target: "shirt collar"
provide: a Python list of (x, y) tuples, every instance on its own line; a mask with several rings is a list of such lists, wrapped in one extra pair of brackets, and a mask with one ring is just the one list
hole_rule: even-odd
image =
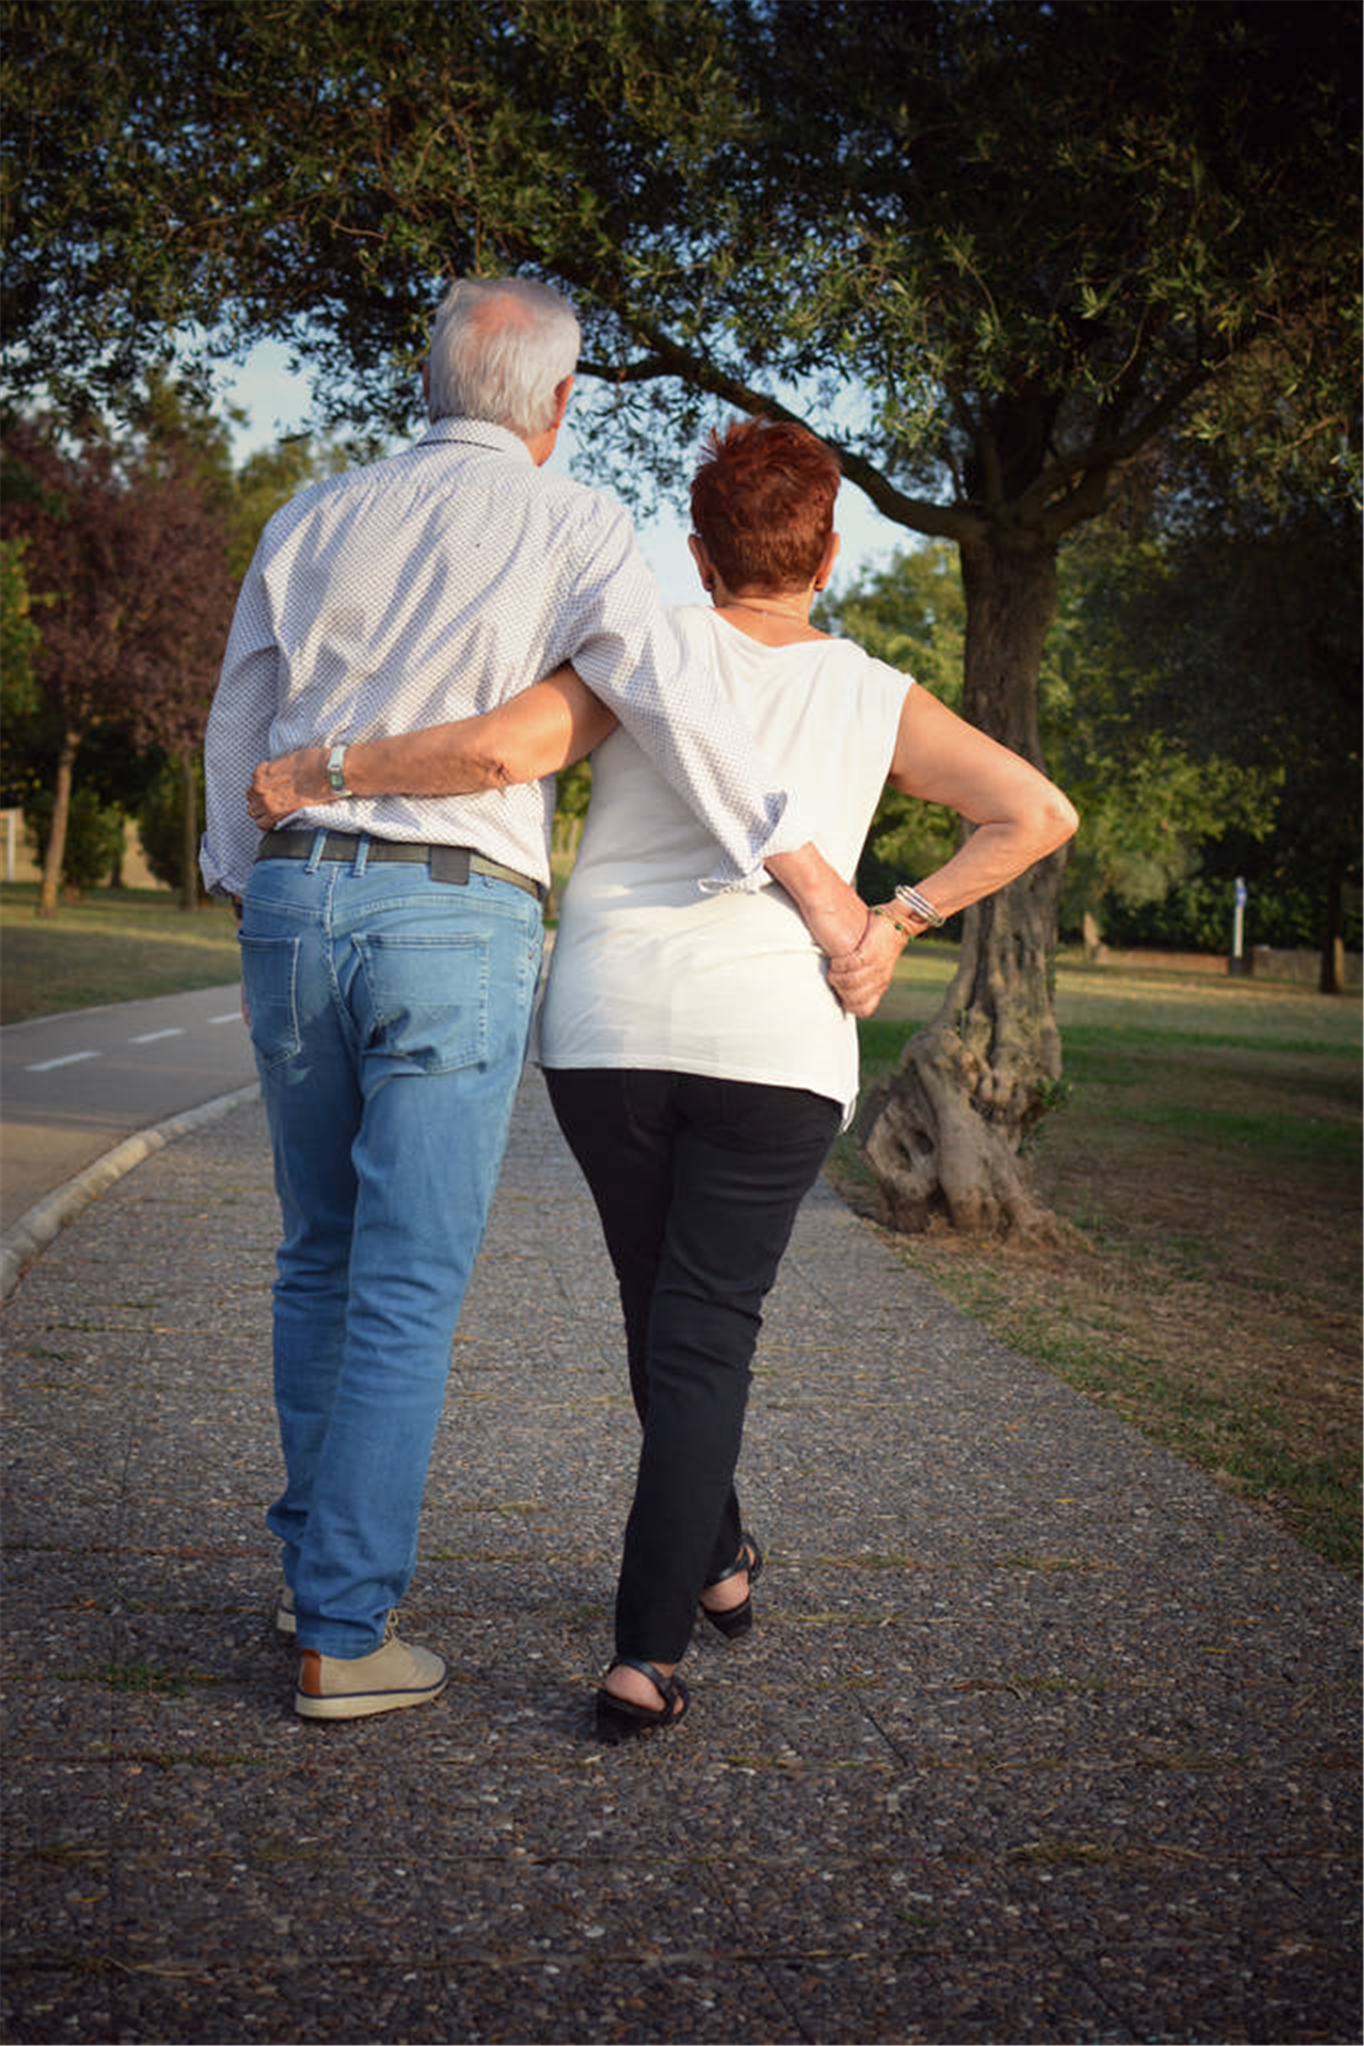
[(431, 423), (416, 445), (422, 447), (440, 443), (454, 443), (484, 447), (519, 457), (527, 463), (531, 462), (530, 450), (522, 439), (511, 430), (490, 422), (456, 417), (448, 417)]

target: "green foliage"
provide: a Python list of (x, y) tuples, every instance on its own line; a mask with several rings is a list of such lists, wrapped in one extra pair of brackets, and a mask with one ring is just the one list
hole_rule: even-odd
[[(176, 386), (154, 377), (130, 409), (137, 436), (119, 439), (92, 416), (75, 435), (49, 415), (21, 420), (5, 436), (7, 490), (3, 507), (5, 537), (23, 540), (30, 584), (51, 599), (31, 659), (41, 701), (18, 721), (25, 768), (6, 762), (7, 782), (42, 774), (55, 792), (70, 785), (82, 747), (117, 730), (140, 753), (156, 747), (180, 753), (200, 742), (231, 616), (224, 503), (231, 479), (221, 427), (198, 412)], [(53, 871), (45, 876), (43, 914), (56, 909), (56, 866), (64, 862), (62, 803), (54, 799)]]
[[(1259, 470), (1207, 452), (1192, 461), (1166, 462), (1153, 475), (1137, 531), (1122, 522), (1093, 529), (1063, 557), (1063, 619), (1053, 641), (1055, 688), (1044, 688), (1085, 823), (1076, 849), (1075, 888), (1106, 896), (1105, 926), (1128, 942), (1150, 936), (1176, 914), (1189, 938), (1226, 946), (1234, 876), (1251, 881), (1255, 943), (1318, 944), (1339, 915), (1342, 891), (1359, 882), (1361, 593), (1359, 516), (1327, 486), (1265, 489)], [(1180, 836), (1203, 844), (1197, 864), (1179, 858)], [(1160, 754), (1159, 773), (1151, 783), (1144, 767)], [(1174, 831), (1161, 827), (1162, 796)], [(1163, 867), (1169, 891), (1153, 885)]]
[(821, 600), (813, 619), (818, 626), (853, 639), (875, 657), (911, 675), (951, 708), (960, 709), (966, 621), (966, 609), (956, 549), (938, 540), (902, 551), (886, 568), (872, 572), (857, 585)]
[[(1198, 873), (1174, 885), (1161, 900), (1142, 905), (1106, 904), (1102, 921), (1105, 938), (1119, 946), (1177, 948), (1226, 953), (1230, 950), (1235, 882), (1239, 877), (1247, 882), (1248, 896), (1244, 917), (1244, 945), (1295, 948), (1320, 947), (1323, 936), (1323, 893), (1320, 885), (1308, 885), (1278, 832), (1266, 845), (1249, 842), (1233, 832), (1220, 842), (1203, 848)], [(1357, 885), (1344, 890), (1339, 934), (1350, 951), (1361, 949), (1361, 896)]]
[[(965, 603), (955, 549), (940, 540), (909, 549), (853, 587), (822, 601), (815, 615), (816, 625), (855, 640), (878, 659), (906, 673), (952, 708), (960, 708), (965, 627)], [(887, 789), (878, 805), (858, 869), (857, 885), (866, 900), (887, 900), (897, 881), (912, 879), (945, 863), (957, 848), (959, 828), (955, 814)]]
[[(1062, 557), (1057, 625), (1050, 640), (1042, 678), (1042, 711), (1047, 759), (1081, 812), (1083, 827), (1071, 849), (1061, 906), (1061, 930), (1076, 933), (1086, 912), (1108, 931), (1114, 913), (1162, 903), (1198, 875), (1208, 848), (1232, 833), (1253, 844), (1270, 836), (1285, 778), (1274, 762), (1250, 764), (1213, 751), (1196, 718), (1174, 716), (1162, 700), (1161, 646), (1122, 618), (1116, 593), (1133, 561), (1143, 561), (1159, 583), (1178, 565), (1174, 551), (1157, 537), (1130, 542), (1120, 529), (1096, 528)], [(1182, 942), (1195, 942), (1190, 928)]]
[(556, 818), (580, 819), (586, 816), (590, 800), (592, 779), (590, 758), (586, 758), (559, 773), (557, 780)]
[[(1061, 929), (1076, 935), (1087, 912), (1113, 942), (1227, 949), (1234, 877), (1251, 882), (1248, 942), (1290, 946), (1320, 943), (1324, 894), (1333, 860), (1354, 868), (1358, 810), (1358, 553), (1346, 519), (1299, 495), (1272, 513), (1229, 472), (1220, 478), (1220, 499), (1197, 505), (1183, 470), (1161, 490), (1153, 485), (1135, 534), (1120, 518), (1094, 528), (1062, 555), (1057, 614), (1041, 674), (1041, 724), (1045, 761), (1080, 809), (1083, 825), (1070, 853), (1061, 908)], [(825, 607), (821, 618), (959, 706), (965, 620), (959, 572), (950, 550), (940, 544), (907, 552)], [(878, 808), (858, 880), (877, 893), (946, 859), (954, 845), (954, 820), (889, 791)], [(1357, 943), (1358, 898), (1346, 935)]]
[[(156, 878), (170, 888), (180, 889), (183, 877), (184, 816), (185, 807), (183, 774), (179, 761), (167, 759), (162, 764), (146, 793), (137, 813), (138, 832), (147, 865)], [(202, 833), (204, 819), (204, 791), (202, 757), (195, 754), (195, 776), (197, 795), (197, 830)]]
[(414, 414), (413, 372), (436, 284), (459, 270), (525, 268), (560, 278), (583, 306), (589, 365), (610, 380), (597, 420), (621, 480), (669, 476), (706, 402), (798, 406), (843, 440), (853, 472), (893, 519), (954, 538), (1006, 514), (1053, 539), (1097, 507), (1091, 479), (1106, 477), (1251, 349), (1275, 346), (1292, 375), (1251, 389), (1240, 411), (1266, 449), (1334, 425), (1340, 441), (1353, 417), (1349, 308), (1357, 304), (1357, 12), (1342, 4), (1138, 8), (1076, 0), (1063, 9), (863, 0), (507, 0), (388, 0), (381, 9), (225, 0), (162, 17), (152, 38), (139, 0), (11, 0), (3, 83), (6, 120), (0, 206), (15, 379), (79, 396), (118, 385), (192, 321), (219, 350), (270, 331), (318, 361), (338, 415), (401, 426)]
[(32, 662), (41, 636), (33, 614), (33, 605), (24, 568), (25, 541), (20, 537), (0, 540), (0, 721), (7, 726), (12, 719), (31, 715), (38, 708), (39, 697)]
[[(62, 862), (62, 881), (67, 890), (82, 891), (107, 881), (121, 859), (125, 826), (124, 812), (115, 805), (102, 803), (92, 788), (80, 787), (72, 792)], [(51, 825), (54, 798), (51, 789), (36, 790), (25, 804), (25, 826), (39, 864), (45, 856)]]
[(340, 470), (352, 461), (372, 458), (377, 448), (352, 442), (303, 435), (286, 439), (251, 453), (233, 476), (228, 512), (230, 522), (229, 567), (234, 583), (243, 578), (262, 532), (270, 517), (309, 483)]
[(1200, 868), (1204, 848), (1237, 827), (1254, 839), (1268, 836), (1273, 826), (1278, 780), (1228, 761), (1196, 761), (1158, 734), (1149, 734), (1133, 746), (1125, 759), (1091, 760), (1089, 774), (1078, 763), (1066, 786), (1084, 816), (1084, 831), (1068, 865), (1061, 917), (1063, 931), (1077, 931), (1086, 910), (1105, 923), (1109, 904), (1136, 909), (1163, 902), (1180, 884), (1189, 882)]

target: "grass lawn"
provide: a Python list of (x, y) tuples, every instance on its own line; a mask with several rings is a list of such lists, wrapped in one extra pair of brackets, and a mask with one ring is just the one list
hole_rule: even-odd
[[(908, 1262), (1011, 1346), (1074, 1384), (1268, 1513), (1330, 1559), (1357, 1571), (1360, 1551), (1360, 1019), (1357, 999), (1200, 974), (1061, 963), (1056, 998), (1065, 1049), (1064, 1101), (1038, 1131), (1032, 1155), (1038, 1189), (1069, 1228), (1062, 1250), (957, 1240), (946, 1229), (888, 1239)], [(910, 953), (878, 1016), (863, 1027), (864, 1085), (895, 1063), (905, 1036), (933, 1014), (953, 962), (929, 952)], [(860, 1211), (875, 1212), (870, 1178), (849, 1139), (835, 1155), (834, 1175)]]
[(239, 960), (232, 909), (224, 903), (185, 913), (169, 890), (97, 888), (78, 902), (62, 902), (54, 919), (37, 918), (38, 883), (11, 883), (0, 886), (0, 1023), (7, 1024), (93, 1005), (164, 995), (237, 981)]

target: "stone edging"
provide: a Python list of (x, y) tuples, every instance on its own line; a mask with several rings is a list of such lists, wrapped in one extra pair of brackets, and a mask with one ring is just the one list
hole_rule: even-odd
[(0, 1238), (0, 1301), (9, 1297), (28, 1265), (89, 1203), (148, 1156), (178, 1138), (259, 1097), (259, 1082), (255, 1082), (135, 1133), (34, 1205)]

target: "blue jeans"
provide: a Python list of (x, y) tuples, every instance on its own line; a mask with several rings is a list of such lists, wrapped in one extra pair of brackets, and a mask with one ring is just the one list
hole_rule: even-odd
[(274, 1384), (287, 1486), (268, 1514), (295, 1598), (299, 1646), (354, 1658), (374, 1650), (415, 1566), (419, 1511), (462, 1298), (483, 1235), (524, 1056), (543, 937), (539, 903), (509, 883), (475, 875), (463, 887), (432, 880), (425, 865), (367, 864), (364, 844), (355, 862), (268, 860), (254, 866), (241, 927), (243, 982), (271, 1137), (283, 1228), (274, 1293)]

